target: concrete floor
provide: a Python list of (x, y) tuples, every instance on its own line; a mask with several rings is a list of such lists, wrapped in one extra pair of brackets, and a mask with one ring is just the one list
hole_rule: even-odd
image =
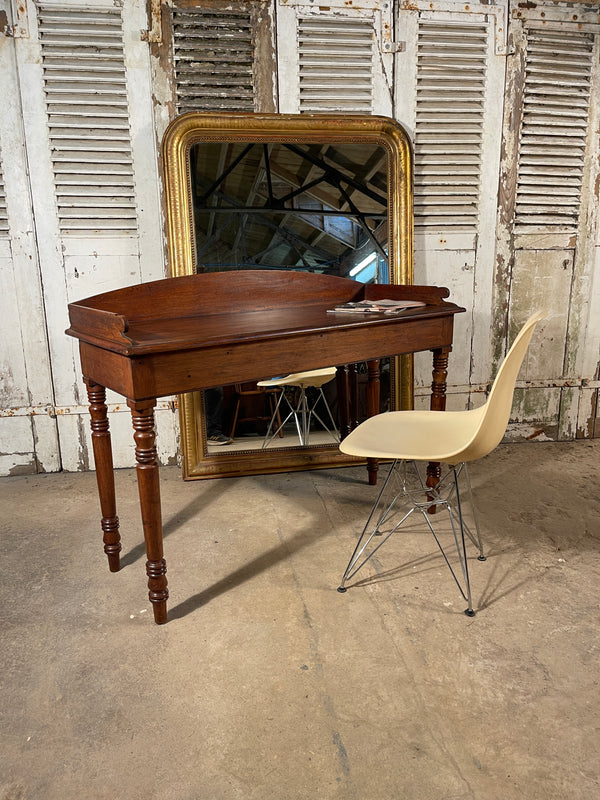
[(175, 467), (161, 470), (170, 598), (170, 623), (155, 627), (147, 598), (135, 470), (118, 471), (117, 484), (123, 540), (123, 570), (110, 575), (101, 549), (94, 473), (48, 475), (1, 479), (3, 620), (0, 671), (2, 686), (0, 800), (459, 800), (588, 800), (600, 796), (599, 634), (600, 442), (506, 444), (471, 468), (489, 560), (470, 564), (477, 617), (464, 617), (464, 604), (429, 535), (390, 540), (377, 557), (383, 577), (362, 582), (342, 595), (334, 590), (375, 492), (358, 468), (183, 483)]

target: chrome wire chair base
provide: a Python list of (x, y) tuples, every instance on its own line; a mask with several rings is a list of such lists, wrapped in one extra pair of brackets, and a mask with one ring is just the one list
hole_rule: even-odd
[[(263, 449), (267, 447), (274, 438), (278, 436), (288, 421), (293, 417), (295, 422), (298, 435), (301, 445), (309, 445), (311, 422), (313, 417), (332, 438), (334, 442), (339, 443), (339, 434), (328, 403), (321, 387), (318, 388), (315, 398), (309, 399), (304, 386), (300, 386), (296, 398), (292, 397), (291, 402), (285, 389), (281, 392), (274, 412), (262, 445)], [(331, 429), (323, 420), (316, 410), (318, 404), (322, 400), (328, 416)], [(289, 412), (279, 423), (276, 429), (274, 429), (277, 421), (283, 417), (282, 407), (285, 403)]]
[[(446, 468), (435, 488), (427, 487), (423, 470), (424, 466), (416, 462), (398, 460), (393, 462), (343, 576), (338, 591), (346, 592), (345, 584), (370, 560), (386, 541), (413, 517), (421, 515), (437, 544), (464, 599), (468, 605), (464, 613), (468, 616), (475, 616), (472, 601), (466, 547), (466, 539), (470, 540), (479, 551), (478, 560), (485, 561), (475, 508), (473, 503), (470, 479), (466, 462)], [(442, 534), (438, 523), (440, 511), (446, 511), (450, 524), (449, 537), (451, 546), (453, 541), (456, 549), (458, 564), (453, 565), (442, 543)], [(474, 531), (467, 522), (459, 487), (459, 479), (463, 484), (463, 494), (468, 501)], [(436, 533), (434, 522), (439, 529)]]

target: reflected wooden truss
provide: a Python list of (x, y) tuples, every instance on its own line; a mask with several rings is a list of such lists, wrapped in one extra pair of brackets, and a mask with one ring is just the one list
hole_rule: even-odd
[(378, 253), (383, 260), (387, 261), (387, 153), (380, 145), (343, 144), (249, 143), (228, 142), (193, 147), (190, 154), (196, 240), (196, 257), (199, 270), (280, 267), (321, 271), (328, 274), (345, 275), (370, 251)]

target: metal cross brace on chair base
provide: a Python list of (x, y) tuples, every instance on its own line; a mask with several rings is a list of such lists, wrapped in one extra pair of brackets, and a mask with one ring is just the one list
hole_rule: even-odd
[[(332, 437), (335, 442), (339, 442), (336, 425), (322, 388), (318, 386), (315, 399), (308, 399), (305, 386), (300, 385), (298, 395), (290, 402), (285, 387), (279, 396), (276, 407), (262, 445), (263, 449), (280, 433), (290, 418), (294, 418), (301, 445), (309, 445), (311, 421), (314, 417), (320, 424)], [(316, 405), (322, 400), (331, 424), (331, 428), (324, 422), (316, 411)], [(273, 430), (275, 421), (282, 415), (281, 407), (284, 402), (290, 411), (285, 418), (279, 424), (276, 430)]]
[[(435, 487), (428, 487), (417, 462), (398, 460), (393, 462), (343, 576), (338, 592), (346, 592), (345, 584), (362, 568), (393, 534), (399, 530), (415, 513), (419, 512), (433, 536), (460, 591), (468, 606), (464, 613), (471, 617), (475, 615), (472, 602), (465, 540), (469, 539), (479, 550), (478, 560), (485, 561), (476, 513), (472, 497), (471, 485), (466, 462), (448, 467)], [(434, 516), (437, 524), (439, 519), (436, 512), (441, 509), (447, 511), (460, 569), (454, 567), (442, 544), (440, 531), (436, 532), (432, 522)], [(467, 525), (458, 480), (462, 478), (465, 485), (467, 499), (471, 509), (474, 531)]]

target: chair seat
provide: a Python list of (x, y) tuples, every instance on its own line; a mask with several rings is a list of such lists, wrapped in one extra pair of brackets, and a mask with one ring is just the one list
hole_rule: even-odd
[(360, 457), (414, 461), (437, 461), (448, 463), (469, 460), (467, 448), (479, 428), (484, 412), (484, 406), (476, 409), (455, 412), (419, 410), (387, 412), (369, 418), (348, 435), (340, 444), (340, 450), (347, 454)]
[(332, 380), (336, 374), (336, 367), (330, 367), (306, 372), (294, 373), (281, 377), (259, 381), (257, 385), (265, 388), (277, 386), (299, 386), (305, 388), (313, 387), (318, 388)]
[[(263, 444), (264, 449), (283, 428), (289, 419), (293, 417), (295, 422), (301, 445), (308, 445), (312, 418), (316, 419), (325, 430), (329, 432), (334, 440), (339, 443), (339, 437), (331, 411), (322, 387), (336, 376), (336, 366), (288, 375), (260, 381), (256, 384), (267, 391), (276, 387), (283, 388), (280, 396)], [(316, 409), (319, 401), (323, 403), (332, 427), (331, 430), (318, 414)], [(282, 402), (286, 404), (290, 412), (282, 422), (278, 417)], [(318, 389), (316, 398), (309, 399), (306, 389)], [(285, 390), (292, 387), (296, 398), (290, 401)], [(273, 432), (276, 415), (279, 423), (278, 428)]]

